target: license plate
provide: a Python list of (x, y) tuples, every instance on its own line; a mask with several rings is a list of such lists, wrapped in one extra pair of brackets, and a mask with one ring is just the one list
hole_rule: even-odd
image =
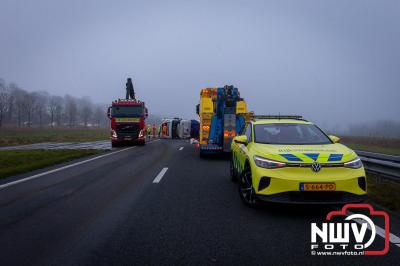
[(335, 191), (336, 189), (336, 185), (333, 183), (300, 183), (300, 191)]
[(125, 137), (124, 140), (132, 140), (132, 138), (130, 137)]
[(115, 121), (118, 123), (136, 123), (140, 122), (140, 118), (115, 118)]

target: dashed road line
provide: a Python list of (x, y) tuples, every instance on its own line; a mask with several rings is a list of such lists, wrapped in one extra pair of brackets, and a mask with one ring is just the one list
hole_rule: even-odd
[(389, 233), (390, 237), (390, 242), (396, 244), (400, 245), (400, 238), (397, 236), (391, 233)]
[(180, 151), (184, 149), (184, 147), (180, 147), (179, 150)]
[(168, 167), (164, 167), (158, 174), (153, 181), (153, 183), (159, 183), (167, 171), (168, 169)]

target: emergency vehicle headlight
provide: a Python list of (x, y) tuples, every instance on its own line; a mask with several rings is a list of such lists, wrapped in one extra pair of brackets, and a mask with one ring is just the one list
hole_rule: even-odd
[(142, 137), (143, 137), (143, 130), (140, 130), (138, 138), (139, 136), (139, 138)]
[(363, 165), (360, 158), (357, 157), (357, 158), (348, 162), (344, 163), (344, 167), (356, 169), (361, 168)]
[(281, 168), (286, 166), (286, 163), (272, 160), (257, 156), (253, 156), (255, 164), (259, 167), (270, 169)]

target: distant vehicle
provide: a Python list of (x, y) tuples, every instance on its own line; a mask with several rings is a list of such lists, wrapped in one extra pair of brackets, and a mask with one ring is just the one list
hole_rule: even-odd
[(195, 120), (187, 120), (179, 118), (174, 118), (172, 119), (163, 119), (160, 126), (159, 127), (159, 136), (160, 138), (169, 139), (183, 139), (194, 138), (198, 137), (198, 134), (199, 122)]
[(232, 143), (231, 174), (232, 180), (238, 180), (239, 194), (243, 202), (251, 207), (261, 201), (306, 203), (313, 204), (337, 204), (355, 202), (360, 202), (365, 198), (367, 187), (364, 168), (360, 159), (354, 151), (339, 143), (339, 138), (327, 135), (315, 125), (299, 116), (265, 116), (256, 118), (252, 121), (247, 123), (239, 136), (235, 137)]
[(22, 123), (24, 124), (23, 125), (26, 127), (30, 127), (34, 124), (31, 122), (26, 121)]
[(181, 120), (180, 118), (174, 118), (173, 120), (172, 118), (171, 127), (171, 137), (174, 139), (179, 139), (179, 137), (178, 126)]
[(163, 119), (160, 126), (160, 137), (165, 139), (172, 138), (172, 119)]
[(240, 96), (239, 90), (233, 86), (226, 86), (222, 88), (206, 88), (201, 90), (200, 95), (200, 104), (197, 105), (196, 111), (200, 118), (199, 144), (200, 152), (200, 156), (202, 157), (206, 154), (214, 153), (229, 152), (231, 151), (231, 143), (233, 138), (241, 129), (244, 126), (245, 122), (251, 120), (251, 113), (248, 112), (246, 102)]
[(182, 119), (178, 118), (175, 118), (171, 119), (163, 119), (160, 126), (161, 130), (160, 131), (160, 136), (161, 138), (172, 139), (179, 139), (179, 133), (178, 128), (179, 124)]
[(119, 144), (132, 143), (140, 144), (141, 145), (145, 145), (145, 134), (146, 136), (145, 127), (145, 120), (148, 115), (148, 111), (146, 107), (144, 102), (139, 101), (135, 99), (119, 99), (112, 102), (112, 106), (109, 107), (107, 114), (111, 121), (111, 142), (113, 147)]

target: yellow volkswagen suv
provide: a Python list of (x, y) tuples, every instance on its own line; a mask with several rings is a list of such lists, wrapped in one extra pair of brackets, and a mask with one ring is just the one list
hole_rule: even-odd
[(246, 124), (240, 135), (235, 137), (232, 143), (232, 156), (230, 166), (232, 180), (238, 181), (239, 193), (242, 200), (246, 205), (253, 206), (261, 201), (314, 204), (338, 204), (363, 201), (366, 195), (367, 187), (364, 168), (360, 159), (354, 151), (339, 143), (339, 138), (327, 135), (315, 125), (299, 116), (255, 116), (254, 120)]

